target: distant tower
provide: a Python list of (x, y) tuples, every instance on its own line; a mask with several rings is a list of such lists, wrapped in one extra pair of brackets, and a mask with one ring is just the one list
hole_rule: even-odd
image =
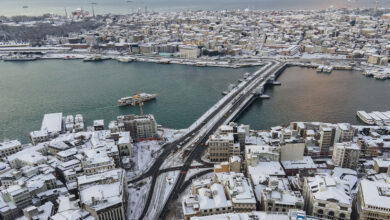
[(91, 3), (92, 8), (92, 12), (94, 18), (95, 17), (94, 6), (95, 3)]
[(65, 12), (65, 17), (69, 17), (68, 16), (66, 8), (64, 8)]
[(374, 15), (376, 15), (378, 10), (379, 0), (376, 0), (376, 2), (374, 10)]

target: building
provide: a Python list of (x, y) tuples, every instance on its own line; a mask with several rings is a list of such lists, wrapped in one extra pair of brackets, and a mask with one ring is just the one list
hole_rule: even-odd
[(191, 220), (245, 220), (294, 220), (315, 219), (306, 217), (306, 215), (304, 211), (300, 210), (291, 210), (287, 213), (273, 212), (262, 212), (258, 211), (242, 213), (233, 213), (221, 214), (209, 216), (202, 216), (198, 217), (198, 216), (191, 218)]
[(2, 190), (1, 193), (4, 200), (6, 202), (13, 204), (20, 212), (25, 208), (31, 205), (32, 203), (32, 199), (27, 187), (23, 187), (18, 185), (12, 185), (7, 188)]
[(229, 172), (231, 173), (216, 173), (215, 178), (217, 183), (221, 183), (224, 187), (226, 194), (228, 198), (232, 203), (234, 212), (241, 212), (256, 211), (256, 201), (254, 193), (252, 189), (252, 185), (245, 176), (241, 173)]
[(11, 140), (13, 141), (9, 141), (1, 143), (0, 144), (0, 158), (4, 158), (8, 156), (13, 154), (22, 150), (22, 146), (20, 142), (21, 141), (15, 140)]
[(388, 171), (388, 169), (390, 165), (390, 158), (376, 158), (372, 159), (374, 160), (374, 168), (377, 174), (378, 173), (387, 173)]
[(317, 167), (313, 160), (310, 156), (306, 156), (301, 159), (303, 160), (291, 160), (281, 161), (281, 163), (287, 176), (294, 176), (302, 171), (306, 173), (314, 173), (317, 171)]
[(49, 114), (45, 114), (42, 122), (41, 129), (41, 130), (46, 131), (49, 133), (61, 133), (62, 129), (62, 124), (63, 120), (62, 117), (62, 113), (51, 113)]
[(84, 210), (81, 209), (78, 202), (80, 200), (76, 200), (75, 195), (71, 195), (67, 194), (68, 195), (62, 195), (57, 199), (58, 207), (56, 214), (51, 216), (49, 220), (58, 220), (79, 219), (91, 219), (91, 215), (88, 211)]
[(343, 168), (347, 168), (356, 169), (357, 167), (360, 153), (360, 149), (356, 143), (349, 142), (346, 142), (342, 143), (336, 143), (334, 146), (332, 160), (335, 166), (338, 166)]
[(285, 142), (285, 143), (280, 145), (281, 153), (280, 152), (281, 161), (301, 160), (303, 159), (304, 152), (305, 148), (305, 144), (303, 140), (301, 141), (297, 141)]
[(375, 182), (367, 180), (361, 180), (359, 186), (359, 190), (358, 192), (356, 206), (359, 217), (359, 219), (363, 220), (378, 219), (390, 219), (390, 184), (383, 182)]
[(30, 132), (30, 138), (33, 144), (35, 145), (39, 143), (48, 141), (51, 139), (50, 138), (58, 136), (63, 130), (63, 122), (62, 113), (51, 113), (49, 114), (45, 114), (43, 119), (42, 122), (41, 129), (37, 131), (34, 131)]
[(252, 184), (256, 186), (256, 185), (261, 184), (270, 176), (283, 177), (286, 175), (279, 161), (279, 154), (276, 148), (272, 146), (268, 145), (246, 145), (245, 148), (245, 169), (247, 173), (248, 178), (250, 179)]
[(350, 186), (346, 184), (341, 180), (330, 176), (326, 174), (322, 175), (317, 175), (313, 177), (304, 177), (303, 194), (305, 202), (305, 209), (308, 214), (317, 217), (325, 219), (332, 219), (336, 218), (342, 220), (350, 219), (350, 217), (352, 210), (352, 199), (350, 195)]
[(132, 151), (133, 153), (132, 146), (132, 139), (130, 133), (131, 132), (120, 132), (119, 134), (119, 138), (117, 142), (118, 148), (119, 151), (121, 156), (132, 156)]
[(227, 199), (226, 194), (225, 196), (224, 188), (222, 184), (215, 183), (209, 187), (198, 188), (198, 194), (191, 194), (184, 197), (182, 201), (182, 207), (184, 216), (184, 220), (188, 220), (194, 216), (203, 216), (214, 215), (218, 214), (229, 213), (233, 211), (232, 201)]
[(354, 130), (350, 124), (348, 123), (338, 123), (337, 125), (335, 137), (334, 143), (336, 143), (341, 142), (339, 143), (346, 142), (350, 142), (353, 140), (354, 134)]
[(321, 126), (320, 131), (320, 155), (325, 156), (329, 155), (330, 150), (330, 146), (331, 148), (333, 142), (332, 140), (333, 132), (332, 128), (328, 127)]
[(211, 135), (209, 136), (207, 152), (208, 152), (209, 158), (212, 162), (215, 162), (228, 161), (231, 156), (239, 156), (240, 154), (240, 144), (238, 143), (234, 143), (234, 138), (233, 133), (228, 133), (224, 134), (219, 134)]
[(200, 56), (200, 52), (199, 48), (195, 45), (180, 45), (179, 48), (180, 56), (181, 58), (190, 59), (195, 59)]
[(104, 130), (104, 120), (95, 120), (94, 119), (93, 124), (94, 131)]
[(79, 193), (81, 208), (87, 210), (95, 219), (114, 220), (126, 220), (127, 204), (127, 200), (128, 196), (127, 191), (127, 185), (125, 171), (121, 169), (115, 169), (107, 172), (96, 174), (92, 176), (81, 176), (77, 178), (77, 181)]
[(54, 210), (54, 206), (52, 202), (49, 201), (44, 204), (40, 206), (30, 206), (24, 209), (23, 210), (24, 217), (27, 219), (33, 220), (40, 219), (49, 219), (49, 218), (52, 214)]
[(151, 115), (127, 115), (119, 116), (117, 117), (118, 125), (119, 127), (119, 125), (124, 128), (119, 128), (119, 130), (131, 131), (130, 132), (131, 138), (134, 140), (146, 139), (151, 138), (156, 138), (157, 136), (157, 123), (153, 115), (149, 114)]
[(286, 178), (268, 177), (268, 183), (265, 187), (261, 192), (261, 210), (269, 212), (280, 212), (285, 213), (290, 210), (297, 209), (303, 209), (304, 205), (304, 199), (299, 191), (292, 191), (290, 187)]

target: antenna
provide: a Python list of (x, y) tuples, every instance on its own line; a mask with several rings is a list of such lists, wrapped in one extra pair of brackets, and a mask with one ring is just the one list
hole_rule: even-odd
[(97, 3), (91, 2), (92, 10), (93, 17), (95, 17), (94, 7), (94, 3), (95, 4)]
[(377, 13), (379, 2), (379, 0), (376, 0), (376, 2), (374, 10), (374, 15), (378, 14)]

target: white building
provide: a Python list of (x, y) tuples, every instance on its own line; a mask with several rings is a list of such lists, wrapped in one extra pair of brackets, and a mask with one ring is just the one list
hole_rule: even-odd
[(189, 220), (193, 216), (205, 216), (226, 213), (232, 212), (233, 210), (232, 201), (227, 199), (222, 184), (214, 183), (208, 188), (198, 188), (198, 194), (187, 195), (187, 196), (183, 198), (182, 203), (183, 212), (185, 220)]
[(78, 187), (80, 198), (81, 207), (89, 212), (95, 219), (110, 220), (126, 220), (127, 204), (127, 185), (125, 171), (121, 169), (117, 169), (89, 176), (81, 176), (77, 178)]
[(254, 193), (251, 184), (245, 176), (241, 173), (229, 172), (231, 173), (217, 173), (215, 174), (217, 182), (223, 185), (228, 198), (232, 203), (234, 212), (241, 212), (256, 211), (256, 201)]
[(211, 135), (209, 136), (207, 152), (211, 161), (216, 162), (228, 161), (231, 156), (239, 156), (240, 154), (240, 147), (239, 143), (234, 143), (234, 138), (233, 133), (228, 133), (224, 134), (219, 134)]
[(0, 144), (0, 158), (3, 158), (13, 154), (22, 150), (22, 146), (20, 142), (21, 141), (15, 140), (11, 140), (13, 141), (9, 141), (1, 143)]
[(383, 182), (375, 182), (367, 180), (362, 180), (359, 185), (359, 189), (356, 206), (359, 217), (359, 219), (363, 220), (376, 219), (390, 219), (390, 184)]
[(335, 166), (339, 166), (344, 168), (348, 168), (355, 169), (357, 168), (360, 152), (360, 150), (359, 146), (355, 143), (349, 142), (345, 142), (343, 143), (336, 143), (334, 146), (332, 160)]
[(200, 52), (199, 48), (195, 45), (182, 45), (180, 46), (179, 47), (180, 56), (181, 58), (190, 59), (194, 59), (200, 56)]
[(314, 216), (326, 219), (330, 219), (337, 218), (342, 220), (345, 219), (349, 219), (352, 211), (352, 199), (350, 193), (351, 186), (346, 183), (338, 178), (334, 178), (326, 174), (322, 175), (317, 175), (313, 177), (304, 177), (303, 195), (305, 200), (305, 209), (308, 214)]

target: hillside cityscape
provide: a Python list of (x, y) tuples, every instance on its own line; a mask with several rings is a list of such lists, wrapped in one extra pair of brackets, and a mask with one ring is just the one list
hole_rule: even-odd
[[(363, 83), (386, 97), (390, 89), (390, 68), (388, 61), (390, 54), (390, 9), (382, 8), (379, 1), (375, 1), (372, 8), (342, 8), (333, 6), (314, 10), (261, 10), (257, 9), (215, 10), (193, 10), (156, 12), (141, 7), (128, 14), (96, 14), (92, 2), (90, 11), (78, 8), (61, 15), (51, 13), (34, 16), (21, 15), (5, 16), (0, 12), (0, 79), (0, 107), (1, 116), (0, 141), (0, 220), (103, 220), (148, 219), (218, 220), (241, 219), (253, 220), (354, 219), (390, 219), (390, 100), (371, 94), (359, 95), (360, 86), (348, 80), (315, 84), (320, 93), (310, 90), (302, 100), (292, 92), (283, 101), (289, 104), (287, 109), (278, 104), (272, 111), (279, 115), (286, 111), (304, 111), (310, 114), (300, 120), (291, 119), (264, 129), (256, 129), (255, 121), (243, 125), (239, 120), (250, 111), (258, 111), (274, 99), (273, 95), (290, 82), (282, 78), (292, 68), (298, 73), (289, 80), (311, 83), (309, 78), (297, 76), (304, 70), (328, 78), (338, 75), (364, 78)], [(324, 106), (333, 99), (339, 99), (346, 110), (335, 114), (353, 114), (356, 121), (310, 121), (320, 112), (330, 117), (336, 113)], [(176, 101), (169, 92), (162, 91), (165, 81), (152, 79), (151, 70), (171, 82), (182, 80), (165, 74), (171, 71), (185, 76), (184, 83), (167, 84), (185, 98), (185, 102)], [(91, 88), (79, 77), (86, 73), (77, 66), (78, 62), (96, 67), (90, 80), (101, 78), (112, 86), (107, 88), (98, 83)], [(179, 112), (196, 120), (177, 128), (167, 127), (165, 118), (155, 116), (159, 108), (165, 108), (171, 120), (181, 121)], [(54, 96), (26, 96), (31, 91), (48, 85), (55, 86), (67, 100), (64, 104)], [(212, 105), (202, 103), (212, 94), (192, 94), (203, 81), (209, 81), (208, 87), (216, 87), (220, 94)], [(42, 106), (45, 112), (37, 112), (32, 105), (20, 116), (21, 103), (30, 101)], [(57, 80), (56, 71), (51, 70), (53, 62), (60, 69), (64, 62), (69, 75)], [(113, 102), (107, 106), (93, 102), (104, 98), (97, 95), (98, 90), (105, 92)], [(135, 71), (144, 73), (145, 82), (119, 75), (120, 68), (133, 78)], [(117, 97), (110, 94), (126, 84), (133, 93)], [(358, 108), (347, 109), (348, 103), (364, 100)], [(8, 93), (7, 83), (22, 81)], [(191, 108), (207, 109), (200, 114), (188, 110), (191, 101)], [(117, 66), (112, 72), (104, 74), (106, 65)], [(138, 63), (148, 64), (128, 71), (127, 67)], [(84, 89), (75, 96), (71, 84)], [(100, 118), (92, 118), (85, 109), (92, 109)], [(274, 118), (257, 112), (255, 118)], [(25, 132), (27, 122), (37, 128)], [(143, 90), (153, 82), (154, 92)], [(229, 83), (220, 91), (219, 80)], [(208, 75), (185, 75), (185, 71)], [(105, 116), (115, 108), (119, 114)], [(33, 84), (36, 72), (43, 72)], [(67, 111), (64, 107), (71, 106), (78, 110)], [(354, 95), (353, 100), (340, 91)], [(33, 69), (32, 63), (38, 63), (39, 69)], [(164, 99), (174, 102), (164, 105)], [(18, 117), (23, 117), (21, 123), (16, 123)], [(184, 66), (193, 68), (179, 69)]]

